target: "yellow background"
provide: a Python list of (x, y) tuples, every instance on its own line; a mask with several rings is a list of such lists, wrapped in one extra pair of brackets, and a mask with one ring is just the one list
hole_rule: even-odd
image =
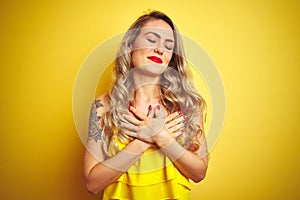
[(205, 48), (214, 61), (223, 79), (227, 99), (226, 108), (226, 118), (222, 135), (211, 154), (210, 164), (206, 179), (198, 184), (193, 184), (192, 199), (299, 199), (299, 131), (299, 64), (300, 6), (297, 1), (188, 1), (155, 0), (149, 1), (106, 1), (0, 1), (0, 40), (1, 50), (0, 95), (1, 122), (0, 155), (0, 199), (52, 199), (100, 199), (89, 194), (85, 189), (82, 173), (82, 158), (84, 148), (76, 132), (72, 114), (72, 91), (77, 72), (90, 51), (107, 38), (126, 30), (135, 19), (148, 9), (156, 9), (167, 13), (174, 21), (182, 33), (192, 38)]

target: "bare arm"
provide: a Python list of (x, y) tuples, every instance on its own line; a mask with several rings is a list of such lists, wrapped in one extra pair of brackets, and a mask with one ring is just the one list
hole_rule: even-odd
[[(205, 177), (207, 169), (208, 163), (208, 156), (205, 137), (204, 132), (202, 135), (203, 125), (202, 114), (200, 111), (198, 117), (196, 120), (200, 128), (194, 140), (195, 144), (199, 145), (198, 148), (193, 148), (193, 145), (187, 150), (182, 147), (175, 139), (179, 134), (172, 134), (174, 131), (180, 134), (183, 134), (180, 130), (185, 119), (185, 116), (182, 116), (181, 113), (176, 112), (169, 115), (163, 119), (161, 116), (165, 116), (162, 113), (163, 111), (159, 109), (155, 109), (155, 114), (158, 118), (150, 120), (146, 116), (142, 116), (135, 108), (130, 108), (130, 111), (143, 120), (141, 121), (127, 115), (123, 115), (129, 123), (121, 123), (121, 127), (131, 130), (131, 132), (125, 132), (133, 137), (155, 144), (162, 149), (169, 158), (180, 171), (186, 176), (190, 178), (195, 182), (199, 182)], [(154, 130), (160, 130), (161, 130), (157, 132)]]
[(203, 114), (199, 111), (198, 116), (195, 120), (199, 126), (199, 129), (189, 149), (187, 151), (179, 144), (173, 138), (166, 129), (159, 133), (156, 138), (156, 143), (166, 154), (173, 162), (176, 167), (186, 176), (193, 180), (195, 182), (199, 182), (205, 178), (208, 165), (208, 154), (207, 145), (204, 132), (203, 121)]
[[(132, 164), (138, 159), (147, 148), (144, 142), (138, 140), (134, 140), (125, 147), (121, 152), (110, 158), (106, 160), (99, 160), (100, 157), (96, 158), (90, 151), (86, 150), (84, 157), (84, 174), (86, 182), (86, 186), (89, 192), (96, 194), (112, 183), (120, 177), (123, 173), (127, 171)], [(98, 142), (90, 145), (96, 145), (98, 149), (101, 144), (98, 140)], [(120, 160), (125, 158), (127, 162), (121, 162), (120, 164)], [(126, 155), (124, 156), (123, 152), (126, 152)]]
[[(200, 141), (200, 148), (196, 151), (195, 152), (188, 150), (186, 150), (177, 143), (169, 133), (163, 132), (158, 135), (157, 140), (157, 144), (166, 154), (166, 155), (170, 157), (170, 155), (174, 154), (175, 147), (177, 152), (182, 152), (182, 154), (177, 156), (180, 157), (173, 161), (174, 165), (186, 176), (191, 179), (195, 182), (199, 182), (205, 178), (208, 165), (208, 158), (206, 143), (204, 134), (201, 136)], [(174, 157), (175, 156), (171, 156), (171, 161)]]
[(139, 140), (135, 140), (128, 144), (121, 152), (110, 158), (105, 160), (106, 157), (103, 151), (102, 131), (101, 120), (101, 116), (103, 113), (105, 104), (104, 101), (98, 100), (92, 106), (89, 123), (89, 132), (88, 139), (84, 156), (84, 174), (87, 190), (93, 194), (96, 194), (101, 191), (110, 184), (119, 178), (142, 154), (150, 145)]

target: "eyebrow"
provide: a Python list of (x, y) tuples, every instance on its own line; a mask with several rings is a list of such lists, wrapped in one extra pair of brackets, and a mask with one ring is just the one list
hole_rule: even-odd
[[(146, 33), (145, 34), (145, 35), (150, 34), (154, 34), (156, 37), (161, 38), (161, 37), (158, 33), (152, 32), (151, 31)], [(171, 39), (166, 39), (166, 41), (170, 42), (174, 42), (173, 43), (175, 42)]]

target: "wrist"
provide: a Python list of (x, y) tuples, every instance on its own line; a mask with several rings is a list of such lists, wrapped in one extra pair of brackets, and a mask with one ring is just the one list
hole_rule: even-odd
[(150, 146), (151, 145), (138, 139), (134, 139), (131, 143), (133, 147), (133, 149), (136, 153), (140, 153), (141, 154), (145, 152)]
[(173, 162), (180, 158), (186, 151), (186, 149), (181, 146), (174, 138), (170, 143), (160, 149), (168, 156), (168, 158)]
[(154, 140), (155, 140), (156, 145), (160, 148), (162, 148), (166, 146), (172, 142), (173, 139), (174, 141), (174, 138), (165, 130), (162, 131), (158, 134), (156, 135)]

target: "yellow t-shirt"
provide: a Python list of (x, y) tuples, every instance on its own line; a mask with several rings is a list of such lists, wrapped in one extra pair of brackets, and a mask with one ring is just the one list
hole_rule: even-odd
[[(186, 200), (190, 199), (190, 186), (189, 179), (182, 174), (167, 157), (164, 153), (157, 148), (150, 148), (136, 161), (134, 165), (130, 167), (128, 171), (123, 174), (114, 182), (105, 188), (103, 196), (103, 200), (109, 200), (113, 199), (124, 200), (160, 200), (171, 199)], [(120, 149), (125, 148), (122, 144)]]

